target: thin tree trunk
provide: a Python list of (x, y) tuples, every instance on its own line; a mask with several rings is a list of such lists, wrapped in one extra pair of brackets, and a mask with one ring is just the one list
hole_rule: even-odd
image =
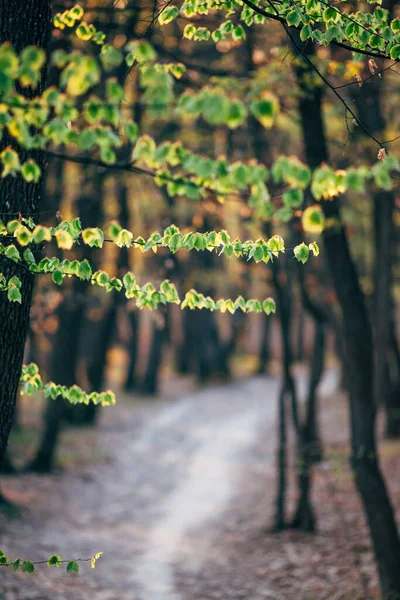
[(269, 315), (265, 315), (264, 320), (263, 334), (261, 344), (259, 355), (259, 366), (258, 373), (261, 374), (268, 372), (268, 363), (271, 357), (270, 344), (271, 321), (271, 317)]
[[(346, 362), (348, 366), (352, 448), (351, 463), (357, 488), (362, 500), (370, 531), (379, 572), (382, 593), (385, 598), (400, 596), (400, 541), (392, 507), (380, 469), (376, 452), (375, 429), (374, 367), (372, 331), (363, 293), (360, 287), (357, 272), (350, 253), (348, 241), (344, 227), (341, 223), (338, 199), (322, 203), (327, 219), (334, 219), (337, 224), (336, 228), (329, 228), (324, 231), (325, 254), (330, 268), (337, 297), (342, 310)], [(306, 95), (299, 100), (299, 107), (306, 153), (308, 164), (313, 168), (328, 158), (321, 106), (321, 88), (315, 87), (311, 94), (303, 78), (310, 70), (309, 64), (304, 63), (296, 69), (299, 84)], [(311, 45), (303, 46), (303, 50), (312, 55), (314, 50)]]
[[(72, 386), (76, 380), (76, 370), (78, 359), (79, 336), (84, 315), (83, 301), (84, 297), (83, 283), (78, 280), (74, 279), (70, 290), (64, 292), (64, 298), (58, 312), (58, 330), (54, 338), (49, 371), (52, 380), (61, 385)], [(58, 440), (66, 407), (66, 402), (63, 398), (59, 397), (54, 400), (48, 399), (45, 415), (43, 435), (38, 449), (34, 458), (26, 470), (44, 473), (51, 471), (54, 465), (55, 454)], [(69, 360), (64, 360), (67, 355)], [(81, 289), (81, 295), (77, 290)]]
[(302, 308), (300, 308), (299, 313), (297, 327), (296, 353), (296, 359), (299, 361), (303, 361), (305, 357), (304, 356), (304, 337), (305, 319), (304, 312)]
[(129, 362), (124, 387), (125, 391), (133, 391), (136, 386), (136, 371), (138, 355), (138, 343), (139, 321), (138, 311), (133, 310), (128, 311), (128, 316), (130, 324), (131, 333), (130, 334), (130, 340), (128, 348), (129, 356)]
[(315, 518), (310, 499), (311, 495), (312, 471), (313, 463), (320, 458), (320, 445), (318, 437), (316, 433), (317, 393), (317, 389), (322, 376), (324, 365), (324, 355), (325, 335), (323, 323), (317, 322), (315, 329), (315, 335), (309, 387), (309, 392), (307, 400), (306, 415), (305, 423), (301, 426), (298, 473), (299, 498), (294, 517), (290, 524), (290, 527), (312, 532), (315, 530)]
[[(392, 406), (393, 396), (391, 387), (398, 383), (390, 381), (388, 365), (390, 350), (392, 296), (391, 295), (393, 273), (392, 273), (395, 237), (394, 213), (395, 205), (395, 195), (393, 191), (377, 190), (373, 195), (375, 246), (374, 257), (375, 261), (373, 274), (374, 290), (372, 313), (372, 319), (374, 338), (374, 356), (375, 370), (374, 393), (377, 406), (387, 406), (387, 428), (391, 430)], [(382, 79), (375, 77), (364, 84), (360, 89), (357, 85), (353, 93), (355, 104), (359, 118), (372, 134), (383, 139), (386, 124), (382, 106)], [(370, 162), (376, 160), (377, 150), (361, 129), (358, 134), (363, 144), (365, 155)], [(392, 16), (393, 10), (393, 0), (384, 0), (383, 5)], [(384, 66), (382, 61), (378, 61), (378, 67)], [(370, 72), (365, 67), (365, 76)], [(400, 411), (400, 399), (397, 407)]]
[(396, 334), (396, 327), (393, 319), (392, 318), (390, 332), (390, 341), (392, 360), (394, 375), (392, 375), (392, 380), (396, 382), (387, 397), (386, 408), (386, 434), (388, 438), (396, 438), (400, 437), (400, 356), (399, 347)]
[[(153, 331), (150, 354), (149, 355), (145, 374), (140, 387), (141, 392), (147, 395), (154, 395), (157, 393), (159, 385), (159, 374), (162, 358), (163, 347), (166, 340), (166, 335), (167, 327), (166, 322), (162, 323), (156, 321), (153, 325)], [(164, 310), (164, 319), (167, 320), (167, 312)]]
[(281, 279), (282, 275), (281, 265), (275, 260), (271, 265), (273, 276), (273, 282), (276, 293), (283, 351), (283, 375), (279, 397), (279, 411), (277, 464), (278, 472), (278, 484), (276, 498), (276, 509), (274, 523), (274, 531), (280, 531), (285, 528), (286, 524), (285, 514), (287, 458), (286, 454), (287, 438), (287, 403), (290, 402), (293, 421), (297, 433), (299, 427), (297, 407), (297, 397), (295, 381), (292, 373), (293, 357), (290, 338), (292, 317), (291, 294), (289, 281), (282, 283)]
[[(0, 294), (0, 464), (2, 463), (13, 420), (14, 409), (28, 328), (33, 285), (33, 275), (0, 256), (0, 270), (7, 279), (17, 274), (22, 283), (22, 304), (9, 302), (5, 293)], [(37, 45), (47, 50), (48, 46), (51, 22), (51, 13), (48, 0), (26, 0), (22, 9), (20, 0), (0, 0), (0, 44), (8, 40), (18, 52), (30, 45)], [(3, 180), (0, 186), (0, 219), (7, 221), (20, 214), (36, 217), (39, 211), (42, 192), (42, 180), (39, 184), (25, 182), (19, 174), (16, 178), (10, 176)], [(30, 158), (35, 159), (44, 174), (46, 164), (43, 153), (38, 151), (20, 151), (21, 163)], [(20, 92), (27, 97), (32, 97), (43, 89), (45, 76), (44, 70), (39, 89), (24, 88)], [(10, 143), (15, 147), (15, 143), (4, 134), (0, 144), (0, 151)]]

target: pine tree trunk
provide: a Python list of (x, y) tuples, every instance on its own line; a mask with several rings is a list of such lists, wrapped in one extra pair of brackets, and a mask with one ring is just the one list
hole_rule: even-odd
[[(28, 326), (33, 284), (33, 276), (27, 271), (17, 266), (4, 258), (0, 258), (0, 270), (6, 278), (16, 275), (22, 280), (22, 304), (10, 303), (4, 293), (0, 294), (0, 465), (3, 459), (13, 419), (15, 400), (18, 387)], [(51, 14), (48, 0), (25, 0), (22, 7), (20, 0), (0, 0), (0, 44), (8, 40), (18, 52), (28, 45), (38, 45), (45, 49), (48, 48), (51, 19)], [(0, 219), (8, 221), (20, 213), (25, 216), (36, 216), (39, 210), (43, 183), (26, 183), (21, 176), (7, 178), (0, 183)], [(44, 155), (37, 151), (24, 152), (20, 154), (21, 162), (34, 157), (44, 173), (46, 165)], [(0, 151), (11, 142), (5, 134), (0, 143)], [(27, 97), (36, 95), (39, 90), (20, 90)], [(43, 88), (45, 76), (44, 70), (40, 88)]]

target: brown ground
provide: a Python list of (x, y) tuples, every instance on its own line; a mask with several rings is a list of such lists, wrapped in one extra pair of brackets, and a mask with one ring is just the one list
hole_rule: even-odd
[[(324, 398), (321, 425), (325, 459), (316, 469), (313, 495), (318, 521), (318, 533), (311, 536), (288, 530), (278, 535), (269, 533), (274, 507), (274, 410), (277, 382), (270, 378), (258, 378), (252, 382), (206, 389), (184, 397), (178, 404), (171, 400), (140, 402), (120, 397), (118, 407), (105, 411), (100, 427), (94, 432), (66, 432), (61, 450), (65, 472), (45, 477), (28, 475), (4, 479), (3, 489), (8, 498), (21, 507), (20, 518), (0, 517), (1, 534), (0, 545), (11, 554), (41, 560), (56, 550), (65, 557), (87, 556), (100, 549), (105, 553), (94, 572), (84, 565), (78, 578), (42, 566), (34, 576), (0, 572), (0, 598), (6, 600), (192, 600), (227, 599), (266, 600), (365, 600), (379, 597), (374, 562), (362, 512), (347, 465), (347, 408), (343, 397), (337, 393)], [(166, 518), (164, 512), (171, 509), (167, 498), (179, 498), (183, 483), (194, 479), (189, 469), (198, 457), (216, 462), (225, 460), (225, 454), (208, 455), (223, 424), (239, 415), (251, 405), (260, 417), (258, 427), (243, 432), (244, 438), (231, 441), (240, 449), (228, 464), (235, 472), (232, 490), (221, 511), (219, 507), (196, 525), (196, 507), (177, 506), (177, 515)], [(171, 590), (158, 589), (157, 580), (161, 575), (159, 556), (150, 567), (148, 589), (143, 589), (143, 573), (136, 573), (145, 556), (149, 556), (149, 540), (158, 540), (160, 527), (173, 527), (176, 521), (179, 533), (167, 529), (165, 550)], [(381, 442), (381, 457), (394, 504), (399, 507), (400, 495), (399, 467), (400, 459), (400, 442)], [(293, 510), (296, 494), (294, 467), (292, 463), (288, 514)], [(181, 521), (179, 513), (183, 507), (188, 513)], [(204, 478), (210, 469), (205, 462)]]

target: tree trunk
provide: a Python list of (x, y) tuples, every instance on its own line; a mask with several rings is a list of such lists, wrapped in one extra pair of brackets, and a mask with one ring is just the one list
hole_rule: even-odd
[[(375, 371), (374, 392), (377, 405), (387, 406), (387, 428), (391, 430), (392, 406), (394, 396), (391, 389), (398, 382), (391, 382), (388, 376), (388, 366), (390, 350), (392, 299), (391, 295), (392, 283), (393, 248), (395, 240), (395, 227), (394, 222), (395, 196), (394, 191), (376, 190), (373, 197), (375, 239), (374, 266), (373, 280), (374, 284), (374, 301), (372, 309), (372, 319), (374, 335), (374, 353)], [(383, 139), (386, 125), (382, 107), (382, 87), (383, 83), (381, 77), (375, 77), (363, 84), (360, 89), (357, 85), (353, 92), (355, 104), (359, 118), (371, 133)], [(376, 161), (377, 148), (365, 134), (363, 130), (357, 131), (367, 160)], [(383, 4), (391, 15), (393, 11), (393, 0), (385, 0)], [(383, 62), (378, 60), (378, 68), (383, 67)], [(369, 71), (366, 66), (364, 76), (369, 76)], [(400, 398), (397, 409), (400, 410)]]
[(320, 442), (317, 433), (316, 417), (317, 413), (317, 389), (322, 376), (324, 367), (325, 341), (325, 337), (324, 324), (316, 321), (313, 353), (310, 376), (309, 391), (307, 402), (305, 423), (301, 426), (300, 439), (298, 476), (299, 498), (295, 514), (290, 526), (305, 531), (313, 532), (315, 529), (315, 519), (310, 498), (311, 494), (312, 468), (313, 463), (321, 458)]
[[(396, 597), (400, 595), (400, 543), (392, 506), (380, 470), (376, 451), (375, 432), (374, 366), (372, 332), (364, 297), (359, 284), (357, 272), (352, 259), (345, 230), (340, 220), (339, 205), (337, 198), (322, 204), (327, 218), (335, 220), (337, 226), (324, 230), (325, 254), (331, 271), (335, 290), (343, 315), (345, 355), (348, 368), (351, 423), (351, 440), (352, 450), (351, 463), (355, 478), (356, 485), (362, 500), (370, 531), (378, 567), (383, 598)], [(321, 87), (316, 87), (311, 90), (307, 88), (304, 77), (311, 68), (306, 62), (295, 70), (299, 84), (306, 95), (298, 100), (307, 160), (311, 168), (328, 159), (321, 107)], [(314, 49), (310, 44), (301, 48), (312, 56)]]
[(264, 323), (262, 339), (260, 348), (259, 357), (259, 364), (258, 373), (261, 374), (268, 373), (268, 363), (271, 357), (270, 341), (271, 325), (271, 319), (270, 315), (265, 315), (264, 319)]
[(273, 282), (276, 293), (278, 313), (280, 323), (283, 352), (283, 375), (279, 397), (278, 451), (277, 451), (278, 485), (276, 497), (276, 508), (274, 526), (274, 531), (280, 531), (286, 526), (285, 511), (287, 460), (286, 456), (287, 434), (287, 404), (290, 400), (293, 421), (297, 435), (299, 426), (298, 418), (296, 384), (292, 373), (293, 357), (291, 345), (291, 333), (292, 313), (290, 284), (287, 280), (284, 284), (281, 279), (283, 273), (279, 261), (274, 261), (271, 266), (273, 275)]
[(129, 362), (125, 381), (124, 385), (124, 389), (129, 392), (134, 390), (136, 386), (136, 371), (138, 355), (138, 343), (139, 321), (139, 316), (137, 310), (129, 310), (128, 315), (131, 331), (128, 349), (129, 355)]
[[(81, 326), (84, 314), (84, 283), (74, 278), (70, 290), (64, 290), (64, 298), (58, 312), (58, 329), (54, 337), (49, 372), (51, 378), (55, 383), (72, 387), (76, 380), (76, 368), (78, 360), (78, 350)], [(52, 470), (54, 461), (57, 444), (66, 408), (66, 402), (63, 398), (59, 397), (54, 400), (48, 399), (45, 417), (44, 432), (37, 452), (33, 460), (26, 470), (44, 473)], [(81, 289), (80, 295), (77, 289)], [(68, 360), (64, 359), (68, 355)]]
[(395, 326), (394, 319), (392, 319), (390, 331), (390, 339), (392, 362), (392, 370), (395, 374), (391, 377), (396, 383), (391, 389), (387, 397), (386, 410), (386, 434), (388, 438), (396, 438), (400, 437), (400, 355)]
[[(7, 279), (16, 274), (21, 279), (22, 304), (10, 303), (4, 293), (0, 294), (0, 465), (3, 459), (12, 424), (16, 395), (18, 387), (28, 326), (33, 284), (33, 274), (0, 257), (0, 270)], [(51, 20), (51, 13), (48, 0), (26, 0), (22, 8), (20, 0), (0, 0), (0, 44), (8, 40), (18, 52), (29, 45), (37, 45), (48, 49)], [(0, 219), (6, 222), (19, 214), (36, 217), (39, 211), (42, 189), (42, 178), (40, 184), (26, 183), (21, 176), (13, 177), (8, 176), (0, 185)], [(21, 163), (33, 157), (44, 173), (46, 166), (44, 155), (38, 151), (20, 151)], [(20, 91), (27, 97), (32, 97), (43, 89), (45, 76), (44, 70), (39, 90), (24, 89)], [(11, 142), (5, 134), (0, 143), (0, 151)]]
[(304, 312), (301, 306), (299, 311), (297, 327), (296, 353), (296, 358), (298, 362), (304, 361), (305, 356), (304, 355), (304, 340), (305, 318)]
[(166, 325), (167, 311), (164, 311), (164, 321), (163, 323), (156, 321), (153, 325), (153, 333), (150, 352), (149, 355), (145, 374), (139, 390), (144, 394), (149, 395), (154, 395), (157, 393), (159, 384), (159, 373), (161, 365), (163, 348), (166, 339), (167, 323)]

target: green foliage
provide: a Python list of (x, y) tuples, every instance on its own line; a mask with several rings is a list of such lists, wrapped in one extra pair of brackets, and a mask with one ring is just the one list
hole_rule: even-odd
[(194, 40), (207, 41), (211, 39), (216, 42), (229, 38), (236, 42), (244, 40), (246, 36), (244, 28), (240, 21), (248, 27), (264, 23), (268, 19), (278, 20), (290, 29), (299, 29), (302, 42), (309, 39), (321, 45), (342, 44), (356, 52), (360, 50), (395, 60), (399, 60), (398, 51), (400, 40), (397, 35), (400, 29), (398, 18), (390, 20), (389, 11), (378, 6), (372, 13), (359, 11), (352, 12), (345, 10), (341, 11), (341, 6), (332, 6), (321, 0), (309, 0), (295, 4), (290, 0), (283, 0), (282, 2), (260, 6), (258, 2), (249, 0), (245, 3), (233, 1), (227, 3), (210, 0), (186, 0), (180, 8), (167, 9), (165, 20), (162, 13), (159, 19), (161, 24), (168, 23), (182, 15), (187, 19), (213, 11), (221, 13), (222, 21), (217, 28), (213, 30), (198, 26), (190, 22), (185, 26), (184, 37)]
[(20, 379), (21, 383), (21, 395), (32, 395), (42, 391), (46, 398), (54, 399), (61, 397), (72, 404), (87, 404), (92, 403), (104, 406), (109, 406), (115, 404), (115, 394), (109, 390), (100, 393), (94, 392), (88, 394), (82, 390), (79, 386), (75, 385), (68, 387), (51, 382), (44, 384), (36, 364), (32, 363), (23, 366)]
[[(76, 244), (80, 242), (91, 247), (102, 247), (105, 241), (114, 243), (119, 247), (133, 247), (145, 252), (152, 251), (156, 253), (159, 248), (165, 248), (174, 254), (180, 250), (217, 252), (228, 257), (244, 257), (257, 263), (267, 263), (285, 251), (284, 239), (276, 234), (268, 240), (261, 239), (241, 241), (238, 237), (232, 240), (226, 230), (202, 233), (196, 232), (181, 233), (180, 229), (174, 225), (170, 226), (161, 234), (155, 230), (146, 240), (141, 236), (134, 238), (133, 233), (123, 228), (116, 222), (112, 222), (108, 229), (109, 238), (100, 228), (87, 228), (82, 230), (79, 218), (72, 221), (63, 221), (55, 228), (38, 227), (31, 219), (28, 227), (18, 221), (11, 221), (3, 227), (4, 231), (12, 233), (19, 244), (24, 246), (36, 244), (35, 240), (54, 239), (60, 249), (70, 250)], [(184, 307), (234, 312), (243, 306), (236, 301), (226, 300), (214, 301), (193, 290), (187, 293), (182, 303), (174, 284), (165, 280), (158, 290), (150, 282), (140, 287), (133, 273), (126, 273), (122, 279), (111, 277), (103, 270), (94, 272), (88, 260), (83, 261), (44, 257), (37, 263), (31, 250), (25, 250), (22, 259), (20, 253), (14, 245), (4, 246), (0, 244), (0, 253), (16, 262), (20, 262), (33, 273), (40, 274), (51, 273), (53, 282), (60, 286), (65, 278), (74, 276), (103, 288), (108, 292), (124, 290), (127, 298), (134, 299), (139, 308), (156, 309), (159, 304), (176, 303)], [(8, 281), (4, 281), (2, 289), (13, 295), (16, 301), (21, 301), (21, 282), (16, 276)], [(75, 393), (69, 392), (71, 402), (87, 402), (87, 397), (74, 387)], [(252, 301), (248, 301), (245, 312), (256, 310)], [(50, 394), (50, 386), (46, 388)], [(67, 393), (59, 391), (60, 395)]]
[(21, 281), (17, 276), (13, 276), (7, 281), (4, 275), (0, 274), (0, 291), (7, 292), (7, 297), (10, 302), (16, 302), (21, 304), (22, 298), (20, 290), (21, 286)]
[(99, 552), (93, 555), (92, 557), (84, 559), (80, 558), (75, 560), (63, 560), (60, 555), (56, 554), (49, 557), (47, 561), (39, 561), (35, 562), (31, 560), (24, 560), (19, 558), (12, 560), (0, 549), (0, 568), (3, 567), (9, 568), (15, 572), (20, 570), (23, 573), (33, 574), (35, 571), (35, 566), (40, 565), (46, 565), (49, 567), (53, 567), (60, 568), (64, 565), (66, 565), (66, 573), (79, 574), (79, 562), (90, 562), (92, 568), (95, 568), (96, 562), (103, 553)]

